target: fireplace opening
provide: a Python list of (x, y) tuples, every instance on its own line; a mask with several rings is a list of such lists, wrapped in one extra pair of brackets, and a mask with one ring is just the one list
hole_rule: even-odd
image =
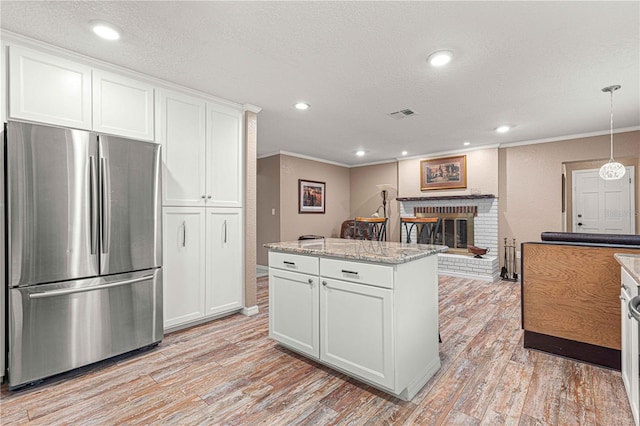
[(449, 247), (449, 253), (468, 254), (468, 245), (474, 245), (474, 213), (415, 213), (415, 217), (441, 218), (441, 224), (440, 228), (433, 238), (433, 241), (420, 241), (419, 237), (417, 243), (445, 245)]

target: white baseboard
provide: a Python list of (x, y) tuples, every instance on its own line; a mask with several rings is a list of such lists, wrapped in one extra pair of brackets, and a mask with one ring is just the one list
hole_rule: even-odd
[(259, 313), (259, 309), (257, 305), (253, 305), (255, 306), (248, 307), (244, 307), (241, 311), (242, 314), (246, 316), (251, 316), (255, 315)]
[(269, 276), (268, 275), (268, 266), (258, 265), (256, 265), (256, 273), (257, 277)]

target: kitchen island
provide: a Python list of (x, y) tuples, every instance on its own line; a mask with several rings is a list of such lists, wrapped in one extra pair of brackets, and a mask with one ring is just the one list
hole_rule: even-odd
[(437, 254), (447, 250), (447, 246), (440, 246), (343, 239), (319, 239), (265, 244), (269, 251), (269, 335), (283, 346), (404, 400), (411, 400), (440, 367), (438, 323), (438, 291)]

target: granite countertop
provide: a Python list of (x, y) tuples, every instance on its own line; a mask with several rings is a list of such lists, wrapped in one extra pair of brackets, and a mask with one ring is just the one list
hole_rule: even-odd
[(614, 254), (615, 258), (634, 279), (636, 281), (640, 283), (640, 255), (626, 254), (619, 254), (618, 253)]
[(264, 244), (265, 248), (274, 251), (307, 255), (366, 261), (379, 263), (394, 264), (405, 263), (449, 250), (447, 246), (436, 245), (412, 244), (405, 243), (349, 239), (328, 238), (326, 239), (304, 240), (298, 241), (271, 243)]

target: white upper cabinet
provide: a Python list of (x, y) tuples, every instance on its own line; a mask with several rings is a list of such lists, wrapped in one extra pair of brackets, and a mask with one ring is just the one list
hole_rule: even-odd
[(205, 101), (179, 93), (160, 89), (159, 94), (158, 123), (156, 135), (157, 141), (163, 145), (164, 174), (163, 189), (164, 193), (163, 204), (169, 206), (205, 206), (206, 192), (205, 184), (206, 180), (205, 131)]
[(115, 74), (94, 70), (93, 75), (93, 129), (99, 132), (152, 141), (154, 140), (154, 86)]
[(89, 130), (120, 136), (152, 141), (154, 140), (154, 89), (151, 85), (129, 78), (95, 69), (81, 64), (17, 45), (10, 45), (9, 50), (9, 118), (38, 122), (66, 127)]
[(91, 130), (92, 126), (91, 87), (91, 68), (33, 50), (17, 46), (11, 46), (9, 50), (9, 118), (47, 123), (62, 126)]
[(165, 173), (163, 205), (170, 206), (242, 207), (243, 175), (243, 166), (242, 111), (172, 91), (160, 90), (159, 95), (157, 141), (163, 144)]
[(242, 111), (213, 103), (207, 103), (207, 145), (206, 149), (207, 163), (207, 205), (222, 207), (241, 207), (243, 186), (242, 173), (243, 169), (242, 128)]

